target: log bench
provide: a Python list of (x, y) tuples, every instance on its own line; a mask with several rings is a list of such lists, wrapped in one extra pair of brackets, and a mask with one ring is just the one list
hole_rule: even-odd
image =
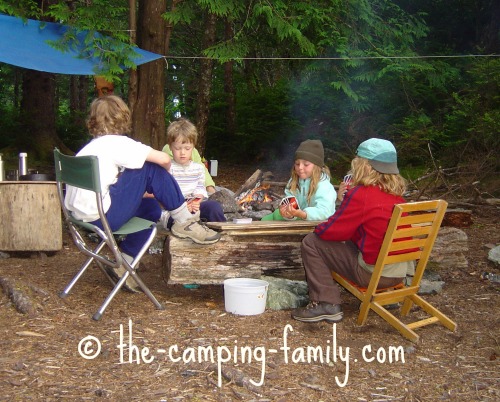
[(291, 279), (304, 279), (304, 274), (300, 252), (300, 244), (304, 236), (312, 231), (320, 221), (255, 221), (249, 224), (237, 224), (230, 222), (209, 222), (208, 226), (223, 233), (218, 243), (210, 245), (198, 245), (189, 240), (183, 240), (167, 234), (159, 234), (158, 240), (163, 242), (163, 256), (162, 267), (165, 271), (163, 276), (170, 283), (222, 284), (224, 279), (238, 277), (258, 278), (262, 275), (277, 275)]
[[(249, 224), (242, 224), (214, 222), (206, 225), (222, 232), (220, 241), (211, 245), (198, 245), (189, 240), (184, 240), (168, 235), (168, 232), (160, 232), (154, 244), (150, 250), (150, 254), (162, 254), (161, 268), (163, 272), (163, 279), (172, 284), (222, 284), (224, 279), (238, 277), (258, 278), (262, 275), (277, 276), (294, 280), (305, 280), (300, 251), (300, 244), (304, 236), (312, 231), (322, 221), (255, 221)], [(467, 258), (468, 246), (467, 235), (461, 229), (450, 227), (441, 227), (429, 260), (428, 270), (443, 271), (466, 270), (468, 266)]]

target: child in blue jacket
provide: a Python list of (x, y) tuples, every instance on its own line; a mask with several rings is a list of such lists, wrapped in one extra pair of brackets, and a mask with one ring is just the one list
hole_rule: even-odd
[(279, 209), (270, 214), (263, 217), (262, 220), (290, 220), (294, 219), (311, 220), (325, 220), (335, 213), (335, 201), (338, 195), (330, 181), (329, 169), (324, 164), (324, 149), (321, 140), (307, 140), (302, 142), (296, 151), (294, 165), (291, 171), (291, 177), (285, 189), (285, 199), (288, 197), (295, 197), (297, 206), (290, 203), (282, 202)]

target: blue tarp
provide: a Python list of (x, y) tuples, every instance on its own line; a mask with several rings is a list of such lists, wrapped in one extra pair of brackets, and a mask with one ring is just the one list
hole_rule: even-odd
[[(55, 23), (43, 22), (29, 19), (25, 21), (19, 18), (0, 14), (0, 62), (35, 70), (53, 73), (80, 75), (92, 75), (96, 74), (95, 68), (100, 66), (100, 60), (88, 54), (84, 56), (80, 54), (83, 44), (75, 46), (67, 51), (61, 52), (46, 42), (59, 40), (68, 29), (65, 25)], [(134, 49), (138, 56), (131, 60), (137, 65), (143, 64), (164, 57), (161, 55), (136, 48)], [(78, 37), (83, 39), (83, 35)]]

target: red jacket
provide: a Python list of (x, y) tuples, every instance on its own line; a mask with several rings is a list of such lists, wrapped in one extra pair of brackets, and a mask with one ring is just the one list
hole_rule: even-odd
[(389, 221), (395, 205), (406, 201), (401, 197), (385, 193), (377, 186), (357, 186), (349, 190), (340, 206), (332, 216), (325, 222), (317, 226), (314, 231), (321, 239), (331, 241), (352, 241), (362, 253), (365, 263), (373, 265), (377, 259)]

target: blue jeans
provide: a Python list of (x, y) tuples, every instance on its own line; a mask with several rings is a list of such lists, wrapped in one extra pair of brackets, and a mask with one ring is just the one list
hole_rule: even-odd
[[(162, 204), (165, 209), (170, 211), (179, 208), (185, 201), (177, 182), (164, 168), (154, 163), (146, 162), (141, 169), (126, 169), (119, 177), (117, 182), (109, 188), (111, 199), (111, 206), (105, 214), (112, 231), (117, 230), (133, 217), (138, 217), (156, 222), (161, 217), (161, 208), (158, 202)], [(147, 229), (139, 232), (127, 235), (120, 245), (121, 250), (125, 253), (134, 257), (137, 255), (149, 236), (152, 229)], [(145, 192), (154, 194), (155, 198), (143, 198)], [(102, 228), (101, 220), (97, 220), (92, 223)]]
[[(209, 222), (226, 222), (226, 218), (223, 211), (222, 205), (217, 201), (211, 200), (207, 200), (200, 203), (200, 219)], [(170, 229), (175, 221), (170, 217), (168, 221), (167, 228)]]

